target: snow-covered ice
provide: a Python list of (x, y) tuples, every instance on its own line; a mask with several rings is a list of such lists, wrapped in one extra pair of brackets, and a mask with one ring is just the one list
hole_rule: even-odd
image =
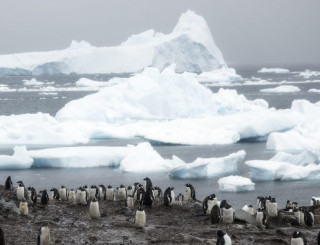
[(290, 72), (290, 70), (281, 68), (263, 68), (259, 70), (258, 73), (272, 73), (285, 74)]
[(14, 150), (14, 154), (12, 156), (6, 155), (0, 155), (0, 169), (23, 169), (30, 168), (33, 162), (33, 159), (29, 157), (27, 150), (25, 146), (17, 146), (12, 150)]
[(300, 90), (297, 86), (289, 85), (283, 85), (281, 86), (280, 86), (273, 88), (260, 89), (260, 92), (269, 93), (292, 93), (299, 92)]
[(219, 179), (218, 182), (219, 186), (219, 190), (225, 192), (237, 192), (252, 191), (256, 188), (254, 188), (255, 184), (248, 178), (240, 176), (231, 175), (231, 176), (224, 177)]
[(306, 70), (304, 72), (300, 72), (299, 75), (300, 76), (306, 79), (308, 79), (313, 76), (320, 76), (320, 71), (316, 71)]
[(44, 82), (38, 81), (34, 78), (30, 79), (32, 80), (22, 80), (24, 85), (29, 86), (39, 86), (44, 84)]
[(231, 154), (225, 157), (215, 158), (197, 158), (194, 162), (190, 163), (184, 164), (171, 170), (169, 174), (170, 178), (187, 179), (191, 179), (208, 178), (221, 175), (237, 172), (238, 168), (238, 164), (243, 161), (246, 154), (244, 150)]

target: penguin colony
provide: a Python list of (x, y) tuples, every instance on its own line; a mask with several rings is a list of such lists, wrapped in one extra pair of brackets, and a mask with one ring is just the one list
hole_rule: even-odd
[[(137, 182), (127, 188), (123, 185), (114, 188), (109, 184), (106, 188), (103, 184), (98, 186), (92, 185), (90, 188), (85, 185), (80, 187), (76, 190), (72, 189), (68, 192), (67, 188), (62, 185), (59, 190), (55, 188), (50, 189), (49, 193), (45, 190), (40, 191), (38, 196), (36, 190), (32, 187), (26, 188), (24, 184), (21, 180), (17, 181), (16, 196), (18, 201), (20, 201), (19, 210), (21, 215), (28, 215), (28, 204), (34, 205), (39, 204), (46, 206), (51, 201), (56, 200), (83, 205), (89, 206), (89, 217), (92, 219), (99, 219), (101, 215), (99, 207), (99, 202), (104, 201), (118, 201), (123, 202), (124, 206), (132, 209), (136, 209), (133, 223), (138, 228), (144, 228), (147, 224), (147, 218), (145, 208), (151, 208), (155, 202), (163, 202), (162, 206), (181, 205), (192, 202), (202, 204), (203, 216), (209, 216), (212, 224), (220, 224), (218, 223), (231, 224), (235, 222), (235, 211), (232, 207), (226, 200), (218, 201), (217, 196), (213, 194), (208, 195), (202, 202), (196, 199), (196, 193), (194, 187), (189, 183), (185, 184), (186, 189), (184, 194), (181, 193), (175, 197), (174, 187), (167, 187), (163, 193), (160, 187), (153, 187), (151, 179), (147, 177), (144, 185)], [(311, 206), (305, 207), (299, 207), (298, 203), (288, 200), (284, 210), (278, 210), (278, 206), (275, 198), (270, 196), (266, 197), (258, 196), (256, 202), (256, 211), (251, 204), (244, 206), (242, 210), (251, 216), (255, 218), (257, 226), (263, 229), (267, 229), (268, 220), (277, 219), (279, 212), (290, 214), (298, 225), (309, 227), (314, 227), (314, 215), (312, 207), (316, 207), (320, 205), (320, 198), (311, 197)], [(37, 244), (43, 245), (50, 244), (50, 230), (48, 224), (40, 228), (37, 240)], [(304, 234), (299, 231), (295, 231), (291, 236), (290, 245), (300, 245), (309, 244)], [(217, 230), (216, 244), (232, 245), (231, 237), (224, 230)], [(10, 175), (5, 182), (5, 189), (9, 190), (14, 188)], [(3, 240), (4, 245), (5, 236), (0, 226), (0, 240)], [(318, 244), (320, 244), (320, 231), (318, 237)]]

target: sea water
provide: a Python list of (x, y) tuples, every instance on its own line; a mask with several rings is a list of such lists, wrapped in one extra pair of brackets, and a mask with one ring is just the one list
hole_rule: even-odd
[[(196, 189), (197, 199), (201, 200), (206, 196), (212, 193), (216, 194), (219, 200), (225, 199), (237, 209), (247, 204), (255, 204), (255, 200), (258, 195), (271, 196), (276, 197), (279, 207), (284, 207), (287, 200), (297, 201), (301, 205), (308, 205), (312, 196), (320, 196), (320, 181), (291, 181), (283, 182), (279, 181), (257, 182), (255, 186), (255, 192), (227, 193), (219, 191), (217, 181), (221, 176), (207, 179), (188, 180), (170, 179), (167, 173), (145, 173), (141, 174), (125, 173), (116, 168), (100, 167), (98, 168), (62, 168), (15, 170), (0, 170), (0, 180), (4, 184), (6, 177), (10, 175), (14, 181), (22, 180), (28, 186), (32, 186), (39, 190), (48, 189), (65, 185), (70, 189), (85, 185), (100, 184), (118, 186), (122, 184), (128, 186), (135, 182), (143, 182), (143, 178), (148, 177), (153, 181), (153, 186), (160, 186), (163, 190), (169, 186), (175, 187), (176, 194), (185, 192), (185, 183), (190, 182)], [(0, 84), (5, 84), (9, 89), (21, 91), (0, 92), (0, 115), (5, 115), (44, 112), (53, 116), (69, 101), (83, 97), (96, 91), (87, 91), (79, 89), (75, 91), (71, 91), (75, 86), (75, 82), (84, 77), (99, 81), (108, 81), (113, 75), (60, 75), (58, 76), (48, 76), (34, 77), (45, 84), (40, 86), (25, 86), (23, 80), (29, 80), (33, 78), (28, 76), (0, 77)], [(299, 99), (306, 99), (313, 103), (320, 101), (320, 94), (307, 92), (311, 89), (320, 89), (320, 77), (314, 77), (307, 79), (297, 75), (300, 73), (277, 74), (269, 73), (257, 73), (258, 67), (241, 67), (236, 70), (245, 80), (264, 80), (278, 83), (270, 85), (248, 85), (220, 86), (205, 84), (215, 93), (221, 88), (237, 90), (238, 94), (243, 94), (248, 100), (263, 99), (268, 102), (269, 106), (278, 109), (290, 108), (292, 101)], [(212, 145), (198, 146), (163, 144), (152, 142), (154, 148), (163, 158), (171, 158), (174, 154), (186, 162), (192, 162), (198, 157), (206, 158), (217, 157), (222, 157), (241, 150), (246, 150), (245, 160), (265, 160), (274, 156), (275, 152), (266, 150), (266, 142), (261, 139), (247, 139), (231, 145)], [(130, 139), (108, 139), (91, 141), (88, 145), (101, 146), (125, 146), (129, 144), (136, 144), (144, 140), (139, 138)], [(299, 87), (301, 91), (296, 93), (261, 93), (260, 90), (289, 84)], [(241, 163), (237, 175), (248, 177), (249, 173), (248, 167)], [(0, 154), (12, 154), (12, 148), (1, 147)], [(43, 93), (42, 86), (49, 86), (60, 89)], [(289, 71), (303, 71), (313, 67), (294, 67)], [(29, 147), (29, 149), (38, 149), (42, 147)], [(126, 73), (121, 76), (128, 76)]]

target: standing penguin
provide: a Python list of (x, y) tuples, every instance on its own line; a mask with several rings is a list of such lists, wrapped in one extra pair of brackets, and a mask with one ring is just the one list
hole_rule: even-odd
[(187, 183), (186, 186), (186, 194), (187, 200), (185, 201), (196, 201), (196, 195), (194, 187), (189, 183)]
[(50, 191), (50, 192), (49, 198), (53, 197), (51, 198), (54, 199), (59, 200), (60, 198), (59, 192), (56, 188), (52, 188)]
[(310, 211), (311, 212), (307, 211), (304, 211), (304, 221), (307, 226), (312, 227), (314, 224), (314, 214)]
[(148, 187), (148, 188), (145, 193), (143, 199), (143, 205), (150, 207), (152, 206), (154, 199), (153, 193), (153, 189), (152, 187)]
[(75, 189), (71, 189), (69, 193), (68, 194), (68, 198), (67, 199), (68, 203), (72, 203), (76, 201), (76, 194), (74, 190)]
[(19, 206), (19, 210), (21, 215), (28, 215), (28, 202), (27, 204), (26, 200), (24, 200), (20, 202)]
[(174, 187), (169, 187), (165, 190), (164, 195), (164, 205), (167, 206), (168, 206), (174, 202), (175, 198), (173, 190), (174, 190)]
[(268, 207), (267, 212), (269, 217), (277, 217), (278, 213), (277, 207), (278, 207), (276, 202), (275, 199), (276, 198), (272, 198), (268, 203)]
[(222, 207), (222, 222), (226, 224), (232, 224), (234, 221), (234, 210), (230, 205), (226, 205), (228, 206)]
[(216, 224), (220, 222), (221, 215), (220, 210), (220, 209), (217, 204), (216, 205), (215, 204), (211, 210), (211, 224)]
[(99, 186), (99, 192), (101, 200), (106, 200), (106, 187), (102, 184), (100, 185)]
[(8, 190), (12, 189), (13, 188), (13, 184), (11, 178), (11, 176), (8, 176), (5, 183), (5, 189)]
[(257, 210), (256, 217), (257, 226), (261, 228), (265, 228), (267, 219), (267, 217), (264, 209), (260, 208)]
[(43, 190), (41, 200), (41, 204), (43, 205), (47, 205), (49, 201), (49, 197), (46, 190)]
[(160, 187), (156, 186), (155, 188), (154, 186), (154, 197), (157, 198), (161, 197), (162, 195), (162, 191)]
[(125, 186), (121, 184), (118, 190), (117, 200), (121, 201), (125, 201), (126, 199), (126, 190)]
[(99, 204), (97, 200), (95, 199), (94, 199), (90, 202), (89, 215), (90, 213), (90, 218), (95, 219), (101, 218), (100, 217), (100, 213)]
[(35, 204), (37, 203), (37, 194), (36, 190), (32, 187), (28, 187), (28, 192), (29, 190), (31, 194), (30, 195), (31, 199), (34, 205)]
[(296, 231), (292, 234), (291, 241), (291, 245), (306, 245), (308, 244), (306, 239), (301, 232), (297, 231)]
[(21, 181), (16, 182), (18, 183), (17, 192), (17, 199), (20, 201), (24, 200), (28, 200), (29, 199), (28, 194), (28, 192), (24, 185), (25, 184)]
[(136, 209), (135, 219), (134, 223), (139, 227), (141, 228), (145, 227), (146, 221), (146, 215), (145, 211), (142, 206), (139, 206), (137, 210)]
[(83, 205), (87, 205), (88, 203), (88, 195), (86, 190), (82, 187), (80, 187), (79, 199), (79, 203)]
[(67, 201), (67, 190), (65, 186), (63, 184), (59, 190), (59, 194), (61, 202), (62, 201)]
[(110, 200), (108, 201), (113, 200), (114, 200), (114, 190), (112, 186), (110, 185), (108, 185), (106, 192), (106, 200)]
[(127, 195), (126, 206), (126, 207), (133, 208), (134, 206), (134, 199), (132, 195)]
[(217, 204), (217, 199), (215, 194), (212, 194), (208, 196), (203, 200), (202, 205), (203, 210), (204, 214), (205, 215), (209, 215), (211, 214), (211, 210), (213, 207), (213, 206)]
[(0, 228), (0, 245), (5, 245), (4, 233), (1, 227)]
[(217, 239), (216, 245), (232, 245), (232, 242), (230, 236), (228, 234), (221, 230), (218, 230), (217, 233), (218, 238)]
[(37, 242), (37, 245), (50, 245), (50, 231), (48, 225), (44, 226), (42, 226), (39, 231)]
[(143, 179), (145, 182), (145, 190), (148, 190), (148, 188), (153, 187), (152, 182), (150, 178), (147, 177)]

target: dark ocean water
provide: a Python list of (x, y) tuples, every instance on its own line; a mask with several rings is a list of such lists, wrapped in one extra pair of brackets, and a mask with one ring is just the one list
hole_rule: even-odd
[[(279, 206), (283, 207), (288, 199), (298, 201), (302, 206), (309, 203), (311, 196), (320, 196), (320, 181), (268, 182), (256, 183), (255, 191), (240, 193), (227, 193), (219, 192), (217, 181), (221, 176), (209, 179), (191, 180), (182, 180), (170, 179), (166, 173), (151, 173), (137, 174), (123, 173), (117, 169), (111, 168), (88, 168), (86, 169), (46, 169), (8, 170), (0, 171), (0, 181), (4, 182), (9, 174), (14, 181), (23, 180), (27, 186), (34, 186), (37, 190), (57, 187), (63, 184), (69, 188), (75, 188), (81, 185), (101, 184), (117, 186), (121, 184), (130, 185), (135, 181), (143, 182), (143, 178), (147, 176), (151, 178), (154, 185), (159, 186), (164, 189), (169, 186), (174, 186), (177, 194), (185, 191), (184, 183), (190, 182), (194, 185), (199, 199), (203, 199), (207, 195), (215, 192), (220, 200), (225, 199), (236, 208), (240, 208), (246, 204), (255, 204), (255, 198), (259, 195), (272, 195), (278, 199)], [(0, 115), (20, 114), (41, 112), (53, 115), (68, 102), (94, 92), (95, 91), (68, 91), (69, 88), (73, 88), (77, 80), (82, 77), (87, 77), (93, 80), (102, 81), (108, 81), (112, 76), (108, 75), (95, 75), (89, 76), (73, 75), (71, 76), (46, 76), (36, 77), (37, 81), (45, 82), (43, 86), (51, 86), (60, 89), (47, 94), (43, 94), (40, 87), (23, 85), (23, 80), (29, 80), (34, 77), (0, 77), (0, 84), (4, 84), (10, 89), (19, 89), (26, 87), (28, 91), (22, 92), (0, 92)], [(309, 93), (308, 89), (320, 89), (320, 77), (312, 77), (308, 79), (298, 76), (298, 73), (282, 74), (268, 74), (256, 73), (262, 67), (238, 67), (237, 72), (246, 80), (251, 80), (257, 79), (280, 83), (284, 81), (300, 88), (301, 92), (283, 94), (261, 93), (260, 89), (275, 87), (279, 85), (248, 85), (226, 86), (225, 89), (235, 89), (240, 94), (251, 100), (260, 98), (266, 100), (270, 106), (279, 109), (290, 108), (292, 101), (299, 99), (306, 99), (313, 103), (320, 100), (320, 93)], [(188, 162), (194, 161), (198, 157), (221, 157), (240, 150), (245, 150), (247, 154), (245, 160), (252, 160), (257, 159), (261, 160), (271, 158), (276, 152), (266, 151), (265, 142), (249, 140), (230, 145), (191, 146), (181, 145), (153, 144), (153, 147), (165, 158), (171, 158), (173, 154)], [(109, 139), (90, 142), (88, 145), (123, 146), (130, 144), (135, 144), (144, 140), (136, 138), (134, 139)], [(248, 169), (244, 164), (240, 164), (237, 175), (248, 176)], [(303, 66), (290, 68), (290, 71), (302, 71), (313, 68)], [(0, 154), (12, 154), (12, 148), (0, 148)], [(214, 92), (218, 91), (221, 86), (208, 86)]]

